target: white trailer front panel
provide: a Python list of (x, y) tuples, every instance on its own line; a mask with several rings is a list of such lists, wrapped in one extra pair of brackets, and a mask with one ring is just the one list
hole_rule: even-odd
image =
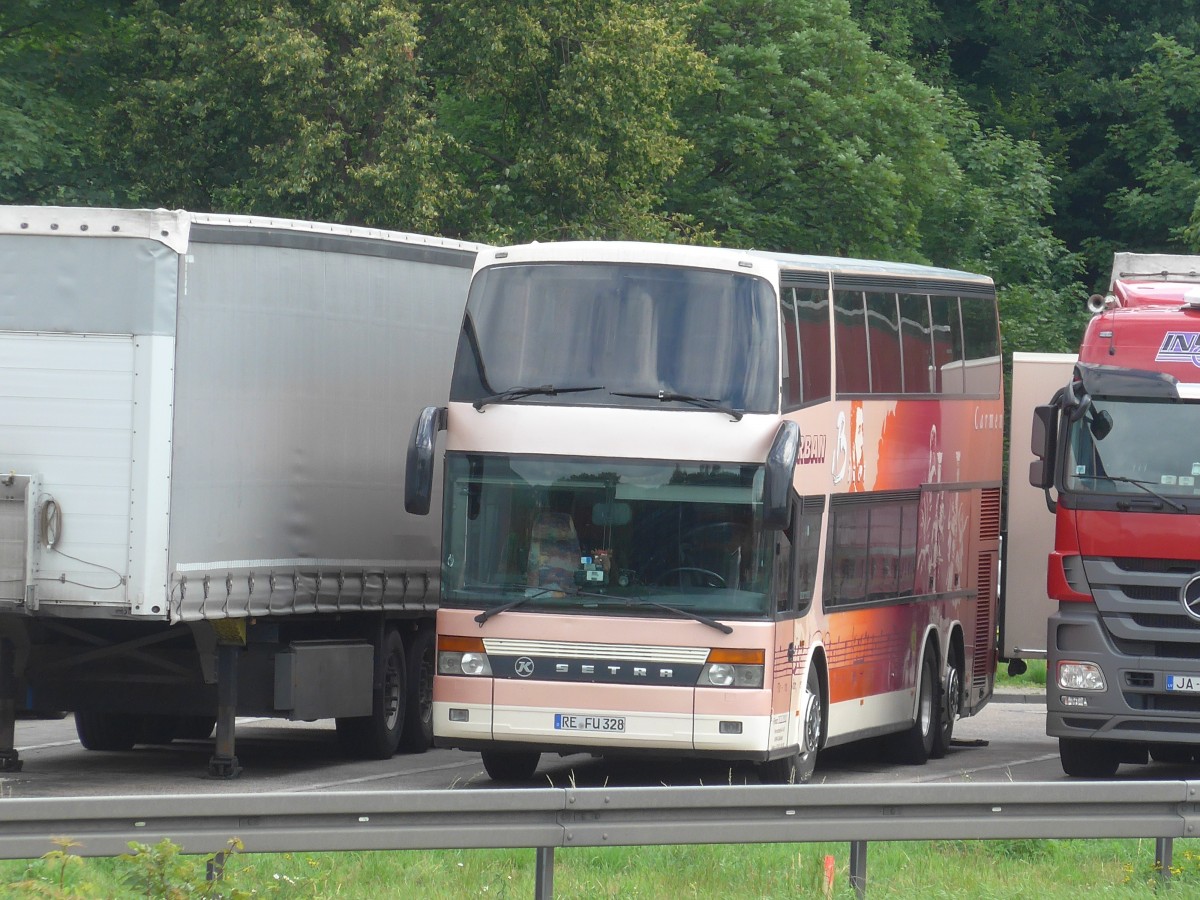
[(1069, 384), (1077, 357), (1071, 354), (1027, 353), (1013, 353), (1013, 366), (1006, 527), (1004, 554), (1002, 622), (1000, 631), (1001, 657), (1005, 659), (1046, 659), (1047, 619), (1058, 607), (1047, 594), (1047, 559), (1054, 546), (1055, 516), (1047, 507), (1044, 491), (1029, 484), (1029, 466), (1034, 460), (1031, 443), (1034, 407), (1049, 403), (1055, 392)]

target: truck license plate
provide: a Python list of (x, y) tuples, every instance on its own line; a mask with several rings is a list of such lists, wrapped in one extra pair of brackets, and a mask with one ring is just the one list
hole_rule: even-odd
[(1171, 692), (1200, 693), (1200, 676), (1166, 675), (1166, 690)]
[(558, 730), (576, 730), (614, 732), (625, 732), (625, 717), (570, 714), (555, 714), (554, 727)]

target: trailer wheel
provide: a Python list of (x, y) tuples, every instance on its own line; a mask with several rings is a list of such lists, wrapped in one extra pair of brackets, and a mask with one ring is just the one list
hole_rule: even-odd
[(80, 743), (88, 751), (129, 751), (139, 739), (142, 731), (142, 717), (130, 714), (88, 711), (76, 711), (74, 715), (77, 733)]
[(952, 639), (948, 655), (949, 659), (944, 683), (941, 687), (940, 727), (935, 730), (931, 757), (937, 759), (944, 758), (950, 747), (956, 720), (961, 712), (962, 704), (962, 681), (959, 668), (958, 651)]
[(161, 714), (146, 714), (139, 716), (141, 723), (136, 743), (145, 744), (169, 744), (178, 736), (179, 718), (173, 715)]
[(436, 635), (431, 629), (421, 629), (416, 633), (407, 650), (408, 677), (404, 724), (400, 744), (402, 750), (409, 753), (423, 753), (431, 747), (433, 742), (433, 682), (436, 665)]
[(206, 740), (212, 737), (213, 730), (216, 724), (216, 716), (207, 715), (180, 716), (176, 737), (185, 740)]
[(1121, 746), (1111, 742), (1064, 738), (1059, 738), (1060, 761), (1065, 774), (1072, 777), (1089, 778), (1106, 778), (1115, 775), (1122, 760), (1123, 752)]
[(373, 711), (371, 716), (336, 719), (336, 731), (339, 744), (346, 753), (357, 758), (372, 759), (389, 759), (396, 753), (404, 724), (406, 668), (403, 642), (399, 632), (394, 629), (387, 629), (377, 659), (378, 672), (373, 695)]
[(482, 761), (485, 769), (491, 779), (497, 781), (510, 781), (521, 782), (530, 780), (535, 773), (540, 759), (540, 752), (532, 751), (485, 751), (481, 752)]
[(925, 764), (933, 751), (936, 733), (940, 728), (941, 705), (939, 701), (940, 681), (936, 668), (936, 654), (931, 646), (927, 646), (922, 663), (918, 691), (916, 720), (909, 728), (898, 735), (894, 745), (897, 757), (901, 762), (914, 765)]

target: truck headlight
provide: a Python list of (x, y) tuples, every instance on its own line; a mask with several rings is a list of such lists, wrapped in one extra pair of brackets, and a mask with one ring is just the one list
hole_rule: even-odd
[(1076, 691), (1083, 691), (1102, 692), (1107, 690), (1106, 682), (1101, 668), (1095, 663), (1075, 661), (1060, 661), (1057, 666), (1057, 684), (1060, 689)]

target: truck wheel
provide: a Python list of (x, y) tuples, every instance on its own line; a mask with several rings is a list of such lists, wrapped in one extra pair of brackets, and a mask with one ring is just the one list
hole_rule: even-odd
[(936, 733), (940, 728), (940, 680), (936, 670), (935, 655), (931, 647), (927, 647), (921, 668), (916, 720), (911, 727), (897, 736), (894, 746), (899, 762), (915, 765), (925, 764), (933, 751)]
[(404, 724), (406, 665), (402, 638), (395, 629), (387, 629), (377, 662), (379, 669), (378, 683), (373, 692), (373, 711), (371, 716), (336, 719), (336, 730), (338, 741), (344, 752), (357, 758), (370, 759), (389, 759), (396, 753)]
[(959, 668), (958, 651), (952, 641), (950, 646), (947, 670), (944, 683), (941, 688), (940, 727), (935, 730), (934, 741), (930, 756), (936, 759), (944, 758), (950, 747), (956, 720), (960, 713), (962, 705), (962, 682)]
[(402, 750), (409, 753), (423, 753), (433, 745), (433, 680), (436, 667), (436, 633), (429, 629), (421, 629), (414, 637), (407, 651), (408, 673), (405, 718), (400, 745)]
[(814, 666), (809, 672), (805, 700), (805, 709), (802, 722), (801, 748), (790, 756), (761, 763), (759, 769), (760, 782), (770, 784), (807, 784), (814, 773), (823, 733), (823, 706), (821, 696), (819, 676)]
[(77, 733), (80, 743), (86, 750), (97, 751), (129, 751), (139, 739), (142, 728), (142, 718), (131, 714), (85, 711), (76, 711), (74, 715)]
[(1122, 747), (1112, 742), (1065, 738), (1059, 738), (1060, 761), (1065, 774), (1072, 777), (1089, 778), (1107, 778), (1116, 774), (1122, 758)]
[(535, 773), (540, 759), (540, 752), (508, 751), (485, 751), (481, 752), (482, 762), (490, 778), (497, 781), (529, 781)]

